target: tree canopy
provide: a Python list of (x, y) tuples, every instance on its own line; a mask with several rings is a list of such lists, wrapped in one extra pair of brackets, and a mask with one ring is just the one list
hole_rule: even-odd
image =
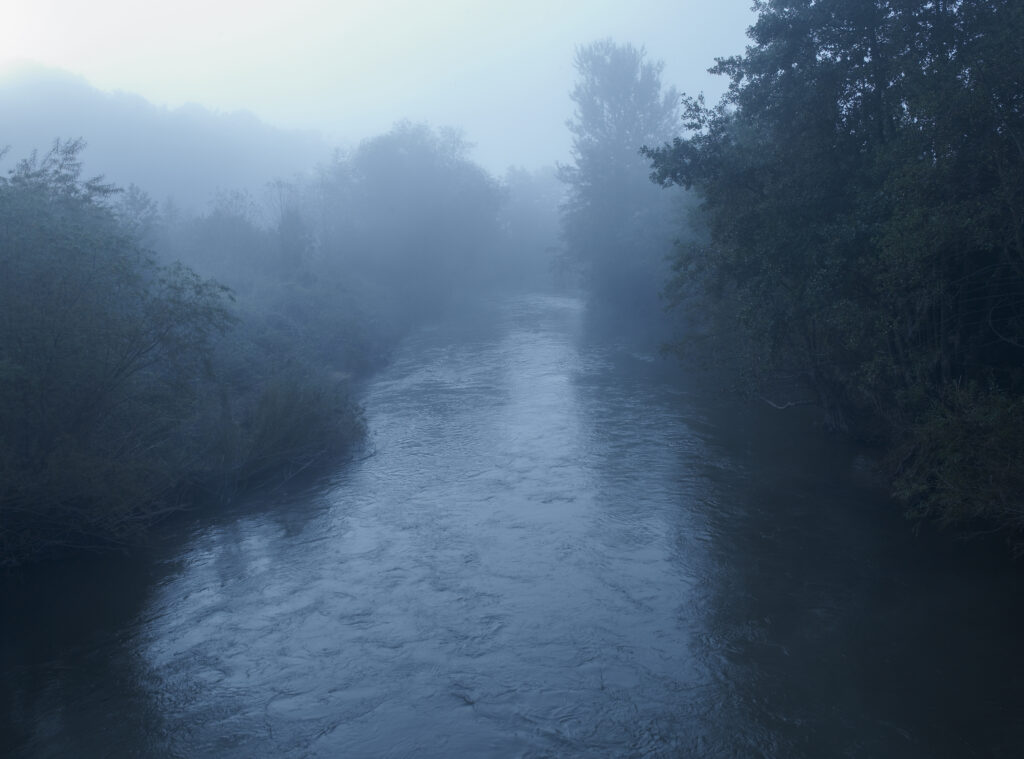
[(906, 2), (899, 0), (767, 0), (754, 4), (759, 14), (745, 55), (719, 59), (714, 71), (730, 78), (728, 95), (711, 108), (700, 97), (684, 99), (686, 135), (648, 152), (658, 181), (692, 188), (699, 194), (707, 244), (683, 246), (676, 255), (673, 291), (682, 296), (696, 282), (720, 294), (763, 369), (797, 371), (834, 424), (885, 438), (893, 451), (899, 491), (919, 510), (955, 520), (984, 515), (1021, 527), (1024, 444), (1020, 394), (1024, 393), (1024, 27), (1024, 6), (1015, 2)]

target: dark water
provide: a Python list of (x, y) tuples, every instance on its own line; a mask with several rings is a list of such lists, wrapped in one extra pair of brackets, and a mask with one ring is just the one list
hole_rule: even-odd
[(721, 756), (728, 757), (1024, 757), (1024, 664), (1018, 570), (1004, 562), (1000, 545), (963, 545), (941, 535), (916, 536), (867, 483), (855, 452), (774, 411), (735, 404), (654, 356), (584, 338), (582, 306), (575, 299), (536, 296), (497, 303), (466, 321), (425, 329), (409, 340), (365, 397), (375, 452), (318, 487), (299, 494), (272, 493), (170, 532), (145, 559), (113, 558), (8, 575), (3, 579), (0, 755), (22, 757), (164, 756), (201, 757)]

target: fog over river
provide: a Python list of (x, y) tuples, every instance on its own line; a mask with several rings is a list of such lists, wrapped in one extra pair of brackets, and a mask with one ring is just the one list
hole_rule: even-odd
[(264, 493), (223, 513), (172, 525), (147, 559), (111, 557), (69, 572), (67, 564), (4, 577), (0, 642), (0, 755), (19, 757), (483, 757), (490, 756), (923, 757), (1020, 756), (1024, 749), (1024, 686), (1017, 576), (1001, 554), (934, 534), (915, 536), (874, 486), (857, 451), (782, 413), (732, 400), (687, 365), (588, 336), (583, 304), (572, 296), (511, 296), (413, 333), (364, 391), (371, 440), (365, 455), (302, 493)]

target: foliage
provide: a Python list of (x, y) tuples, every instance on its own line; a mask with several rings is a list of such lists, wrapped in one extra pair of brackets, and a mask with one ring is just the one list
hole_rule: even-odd
[(645, 50), (604, 39), (577, 49), (575, 61), (578, 79), (570, 95), (577, 108), (568, 126), (573, 136), (572, 164), (559, 167), (559, 176), (568, 189), (562, 212), (563, 237), (568, 257), (584, 269), (595, 303), (619, 311), (629, 311), (655, 301), (662, 276), (662, 260), (671, 239), (672, 199), (664, 193), (657, 193), (647, 180), (648, 166), (639, 153), (641, 146), (664, 140), (674, 132), (677, 98), (674, 90), (663, 91), (661, 79), (662, 64), (646, 61)]
[[(683, 302), (695, 279), (717, 294), (763, 365), (758, 373), (798, 372), (835, 427), (868, 430), (895, 445), (917, 445), (916, 466), (902, 471), (900, 493), (915, 502), (918, 513), (957, 514), (953, 500), (931, 485), (963, 428), (985, 429), (994, 441), (1013, 417), (978, 428), (977, 417), (1011, 404), (1024, 390), (1024, 57), (1024, 6), (1011, 2), (917, 3), (903, 0), (756, 2), (759, 18), (749, 32), (753, 43), (744, 55), (720, 60), (713, 70), (730, 78), (729, 93), (713, 108), (699, 98), (684, 99), (686, 136), (647, 152), (659, 182), (694, 188), (702, 199), (699, 215), (707, 244), (683, 246), (677, 253), (672, 291)], [(992, 501), (991, 515), (1003, 524), (1019, 524)], [(971, 387), (971, 402), (955, 401), (957, 387)], [(983, 469), (975, 467), (959, 484), (977, 480)], [(919, 432), (926, 427), (942, 437), (928, 440)]]
[(194, 431), (212, 450), (201, 478), (214, 487), (232, 489), (240, 483), (261, 481), (282, 468), (291, 472), (341, 452), (362, 436), (365, 427), (358, 406), (350, 400), (350, 381), (374, 370), (385, 360), (388, 349), (413, 322), (444, 306), (460, 290), (476, 285), (499, 232), (497, 213), (501, 197), (498, 185), (467, 157), (468, 146), (457, 132), (400, 122), (391, 132), (366, 141), (350, 154), (339, 154), (312, 179), (274, 180), (262, 201), (247, 194), (223, 193), (208, 211), (197, 216), (164, 215), (155, 246), (165, 260), (179, 259), (231, 286), (237, 297), (238, 325), (218, 343), (211, 364), (218, 381), (204, 397), (207, 423)]
[(225, 290), (182, 266), (159, 266), (123, 226), (110, 203), (116, 190), (98, 180), (80, 179), (79, 142), (57, 143), (45, 156), (26, 159), (0, 181), (0, 541), (0, 560), (44, 549), (56, 543), (116, 542), (153, 519), (171, 500), (181, 473), (204, 453), (187, 446), (182, 433), (194, 413), (212, 341), (230, 322)]
[[(365, 434), (361, 411), (349, 395), (349, 376), (365, 360), (365, 346), (352, 344), (352, 313), (335, 287), (313, 276), (312, 236), (297, 203), (282, 202), (274, 227), (261, 227), (246, 196), (225, 196), (210, 213), (198, 219), (163, 213), (135, 187), (124, 193), (97, 180), (81, 179), (80, 142), (57, 143), (49, 153), (22, 161), (0, 184), (0, 562), (19, 562), (67, 549), (133, 543), (153, 521), (195, 499), (197, 488), (223, 493), (298, 471), (344, 453)], [(237, 304), (229, 290), (179, 262), (163, 263), (141, 243), (151, 239), (167, 261), (183, 258), (235, 279), (244, 289)]]
[(975, 386), (963, 387), (955, 384), (947, 387), (944, 396), (917, 420), (893, 455), (896, 465), (896, 494), (908, 504), (912, 517), (936, 517), (943, 522), (960, 524), (982, 530), (987, 522), (1007, 527), (1017, 533), (1024, 530), (1024, 435), (1024, 398)]

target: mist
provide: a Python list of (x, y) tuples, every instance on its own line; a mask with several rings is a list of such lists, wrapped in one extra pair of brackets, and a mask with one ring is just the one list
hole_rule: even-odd
[(0, 34), (0, 637), (0, 754), (7, 756), (617, 756), (908, 757), (1012, 756), (1024, 751), (1019, 557), (1024, 553), (1024, 107), (1024, 17), (1017, 3), (763, 2), (469, 2), (182, 2), (172, 6), (44, 0), (8, 11)]
[(18, 9), (0, 34), (0, 54), (9, 61), (26, 60), (79, 75), (104, 92), (127, 92), (173, 110), (192, 102), (219, 114), (247, 111), (274, 127), (320, 132), (329, 144), (351, 147), (403, 120), (461, 127), (475, 146), (472, 158), (496, 175), (512, 165), (534, 168), (566, 160), (570, 142), (563, 126), (572, 113), (567, 96), (575, 77), (571, 55), (575, 47), (606, 36), (647, 46), (653, 59), (666, 61), (666, 80), (689, 93), (705, 89), (716, 98), (725, 83), (706, 74), (715, 56), (743, 51), (745, 30), (753, 18), (746, 0), (725, 3), (645, 1), (627, 7), (615, 2), (518, 3), (504, 7), (457, 0), (424, 6), (400, 0), (376, 3), (331, 3), (303, 0), (285, 6), (267, 2), (182, 3), (173, 9), (144, 9), (132, 3), (108, 0), (88, 7), (55, 1)]

